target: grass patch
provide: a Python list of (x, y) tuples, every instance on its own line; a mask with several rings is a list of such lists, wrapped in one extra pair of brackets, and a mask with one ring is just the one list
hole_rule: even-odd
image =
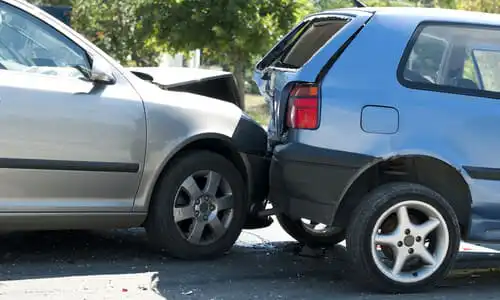
[(264, 126), (267, 126), (270, 117), (269, 116), (267, 104), (265, 102), (263, 97), (259, 95), (250, 94), (246, 94), (245, 96), (246, 112), (254, 119), (260, 124)]

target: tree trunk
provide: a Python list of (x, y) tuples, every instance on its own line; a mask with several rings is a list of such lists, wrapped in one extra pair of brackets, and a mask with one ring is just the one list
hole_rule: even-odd
[(240, 106), (242, 110), (245, 110), (245, 65), (247, 65), (243, 62), (239, 63), (241, 64), (235, 64), (234, 67), (234, 73), (235, 79), (236, 79), (240, 97)]

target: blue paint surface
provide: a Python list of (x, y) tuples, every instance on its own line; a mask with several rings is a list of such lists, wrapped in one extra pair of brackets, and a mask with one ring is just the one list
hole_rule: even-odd
[[(270, 127), (270, 140), (296, 142), (327, 149), (332, 149), (369, 155), (382, 159), (388, 159), (395, 156), (423, 156), (437, 159), (457, 170), (469, 187), (472, 199), (471, 208), (471, 225), (467, 234), (474, 240), (500, 241), (500, 181), (473, 179), (464, 171), (464, 166), (500, 169), (500, 100), (477, 96), (409, 88), (398, 82), (397, 71), (404, 52), (413, 34), (421, 22), (456, 22), (500, 27), (499, 15), (451, 10), (397, 7), (399, 8), (377, 8), (333, 10), (330, 14), (349, 16), (353, 19), (325, 45), (302, 67), (294, 70), (284, 69), (257, 70), (254, 77), (266, 99), (275, 110)], [(319, 84), (321, 101), (320, 127), (316, 130), (289, 130), (286, 136), (282, 137), (283, 120), (278, 117), (284, 115), (290, 87), (299, 81)], [(344, 43), (360, 29), (359, 33), (335, 62), (328, 67), (318, 83), (318, 77), (327, 65), (329, 60)], [(272, 74), (268, 81), (261, 77), (266, 71)]]

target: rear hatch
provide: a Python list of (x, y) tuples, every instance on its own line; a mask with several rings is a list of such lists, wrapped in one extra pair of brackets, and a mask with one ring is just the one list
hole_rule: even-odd
[(288, 97), (296, 84), (318, 84), (321, 79), (322, 74), (328, 70), (343, 50), (373, 15), (370, 11), (356, 9), (343, 9), (330, 11), (311, 15), (298, 24), (259, 61), (255, 68), (254, 79), (269, 107), (271, 117), (268, 129), (269, 143), (271, 147), (282, 142), (285, 129), (285, 118)]

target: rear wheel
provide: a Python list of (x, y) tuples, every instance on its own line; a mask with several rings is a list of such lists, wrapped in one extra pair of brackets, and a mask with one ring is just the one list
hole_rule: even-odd
[(345, 233), (343, 229), (322, 224), (302, 219), (293, 219), (284, 214), (278, 214), (276, 217), (282, 228), (292, 237), (300, 243), (313, 247), (325, 247), (332, 246), (337, 244), (345, 239)]
[(421, 185), (410, 183), (392, 183), (380, 187), (368, 194), (353, 213), (347, 235), (347, 246), (356, 277), (356, 281), (360, 281), (372, 288), (384, 292), (394, 292), (403, 293), (424, 291), (437, 285), (448, 273), (452, 267), (458, 252), (460, 240), (459, 224), (453, 209), (444, 198), (437, 193)]
[(245, 184), (239, 172), (230, 161), (215, 153), (207, 151), (194, 151), (176, 159), (159, 181), (157, 190), (153, 197), (146, 226), (151, 241), (174, 257), (186, 259), (196, 259), (212, 257), (221, 255), (230, 249), (237, 239), (242, 229), (248, 208)]

